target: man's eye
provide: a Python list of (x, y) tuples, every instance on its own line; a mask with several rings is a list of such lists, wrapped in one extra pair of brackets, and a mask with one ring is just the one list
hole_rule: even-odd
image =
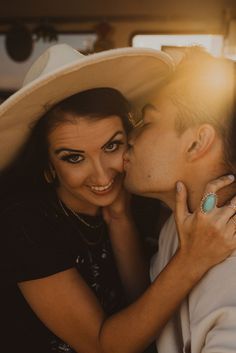
[(114, 141), (105, 146), (105, 151), (108, 152), (112, 152), (117, 150), (118, 149), (120, 148), (118, 147), (124, 143), (120, 141)]
[(80, 155), (76, 154), (70, 154), (72, 155), (67, 155), (62, 157), (62, 161), (63, 160), (70, 163), (75, 163), (73, 164), (81, 162), (83, 159), (84, 158)]

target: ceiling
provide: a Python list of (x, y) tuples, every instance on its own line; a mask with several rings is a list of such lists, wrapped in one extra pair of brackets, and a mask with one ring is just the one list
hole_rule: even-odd
[(37, 1), (29, 0), (2, 0), (1, 6), (0, 19), (2, 21), (14, 18), (33, 18), (44, 17), (68, 19), (79, 18), (84, 21), (95, 18), (108, 19), (116, 19), (125, 18), (129, 19), (155, 18), (182, 18), (204, 19), (206, 18), (219, 19), (226, 15), (232, 17), (236, 16), (236, 0), (200, 0), (196, 1), (188, 0), (114, 0), (44, 0)]

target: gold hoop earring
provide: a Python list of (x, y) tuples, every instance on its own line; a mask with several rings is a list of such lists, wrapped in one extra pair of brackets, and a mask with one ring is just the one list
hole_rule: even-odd
[(44, 169), (43, 175), (44, 173), (44, 177), (47, 183), (51, 184), (55, 181), (56, 177), (56, 173), (54, 169), (50, 168), (50, 171), (49, 169), (45, 170)]

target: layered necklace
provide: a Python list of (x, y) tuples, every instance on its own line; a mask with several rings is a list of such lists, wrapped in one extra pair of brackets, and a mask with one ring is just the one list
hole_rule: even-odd
[[(88, 238), (81, 230), (81, 226), (80, 228), (76, 227), (82, 239), (89, 245), (96, 245), (102, 240), (104, 233), (105, 225), (103, 220), (102, 220), (97, 224), (91, 224), (87, 221), (80, 215), (77, 213), (72, 209), (64, 204), (63, 203), (59, 198), (58, 200), (58, 204), (59, 202), (60, 207), (67, 218), (70, 219), (71, 215), (72, 215), (78, 220), (86, 227), (91, 230), (99, 230), (99, 237), (96, 241), (92, 241), (88, 240)], [(75, 225), (75, 222), (72, 223)], [(69, 210), (70, 214), (68, 212)]]

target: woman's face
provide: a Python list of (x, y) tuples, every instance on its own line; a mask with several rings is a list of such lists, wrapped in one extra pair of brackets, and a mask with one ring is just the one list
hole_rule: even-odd
[(51, 131), (48, 137), (49, 147), (49, 155), (51, 166), (55, 170), (59, 185), (57, 191), (60, 198), (68, 206), (78, 211), (92, 214), (96, 213), (98, 207), (103, 207), (112, 203), (115, 199), (120, 191), (123, 179), (123, 155), (127, 147), (127, 137), (121, 119), (117, 116), (111, 116), (99, 119), (79, 116), (77, 117), (72, 117), (71, 121), (62, 122)]

